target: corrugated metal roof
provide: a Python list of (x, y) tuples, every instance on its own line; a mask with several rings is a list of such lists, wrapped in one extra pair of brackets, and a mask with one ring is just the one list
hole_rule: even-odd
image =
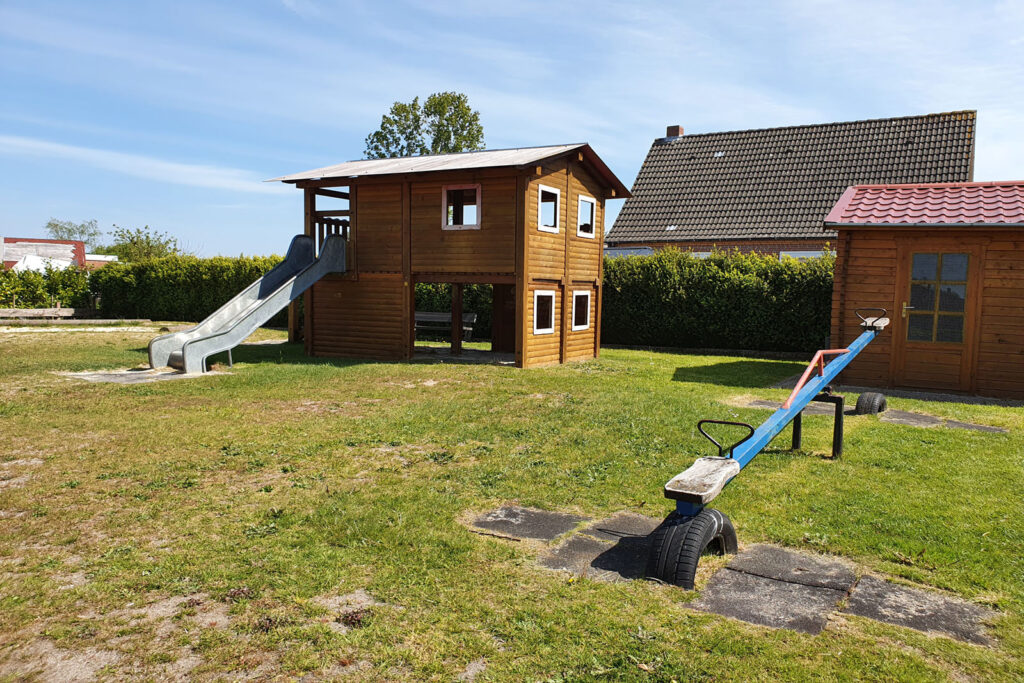
[(992, 225), (1015, 226), (1024, 225), (1024, 181), (998, 182), (880, 185), (866, 185), (850, 187), (825, 219), (826, 225)]
[(633, 198), (627, 201), (606, 238), (610, 244), (730, 240), (827, 238), (835, 234), (822, 228), (823, 218), (848, 186), (872, 183), (910, 183), (971, 181), (973, 165), (975, 111), (965, 111), (919, 116), (692, 135), (658, 139), (653, 144), (633, 186)]
[(327, 178), (339, 178), (426, 172), (477, 169), (525, 165), (567, 153), (588, 146), (584, 143), (562, 145), (478, 151), (462, 153), (351, 161), (271, 179), (271, 181), (291, 182)]

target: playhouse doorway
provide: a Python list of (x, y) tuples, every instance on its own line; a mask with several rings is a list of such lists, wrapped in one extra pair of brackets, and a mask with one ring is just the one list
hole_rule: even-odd
[(432, 282), (416, 281), (415, 286), (412, 343), (412, 355), (414, 359), (453, 362), (514, 364), (516, 307), (515, 286), (509, 283), (467, 282)]

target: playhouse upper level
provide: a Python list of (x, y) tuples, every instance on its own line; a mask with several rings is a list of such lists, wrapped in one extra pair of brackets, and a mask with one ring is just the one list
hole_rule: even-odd
[[(321, 243), (327, 235), (341, 233), (349, 238), (348, 271), (318, 283), (307, 302), (306, 341), (310, 354), (398, 359), (411, 357), (413, 350), (414, 285), (419, 282), (495, 285), (494, 350), (515, 351), (517, 366), (547, 364), (597, 355), (605, 200), (629, 197), (629, 191), (587, 144), (578, 144), (350, 162), (278, 178), (305, 190), (305, 232)], [(570, 324), (574, 305), (579, 313)]]

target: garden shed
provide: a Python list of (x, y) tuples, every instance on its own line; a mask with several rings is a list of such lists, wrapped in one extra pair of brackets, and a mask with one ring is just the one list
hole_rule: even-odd
[[(415, 343), (415, 287), (417, 283), (449, 283), (452, 291), (451, 329), (452, 353), (460, 353), (462, 330), (462, 287), (468, 284), (493, 285), (492, 351), (512, 353), (519, 368), (597, 357), (599, 351), (605, 199), (630, 197), (629, 191), (586, 143), (563, 145), (349, 162), (274, 179), (300, 187), (304, 193), (304, 231), (320, 246), (329, 234), (343, 234), (347, 239), (347, 272), (323, 277), (304, 296), (304, 341), (310, 355), (383, 359), (411, 359)], [(294, 339), (299, 325), (293, 305), (289, 328)]]
[(1024, 181), (1013, 182), (863, 185), (848, 188), (825, 220), (826, 229), (839, 231), (832, 312), (833, 347), (851, 342), (861, 332), (853, 309), (868, 307), (888, 308), (892, 322), (891, 334), (880, 337), (843, 375), (844, 383), (946, 391), (1024, 399)]

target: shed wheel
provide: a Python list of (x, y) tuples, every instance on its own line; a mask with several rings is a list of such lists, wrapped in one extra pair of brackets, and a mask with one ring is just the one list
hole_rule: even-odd
[(866, 392), (859, 395), (855, 408), (855, 414), (859, 415), (880, 413), (885, 411), (887, 407), (887, 401), (885, 395), (877, 392)]
[(737, 539), (735, 531), (729, 518), (717, 510), (706, 508), (695, 516), (684, 516), (673, 511), (652, 534), (646, 570), (647, 577), (676, 585), (688, 590), (693, 590), (698, 561), (704, 553), (720, 555), (737, 552)]

